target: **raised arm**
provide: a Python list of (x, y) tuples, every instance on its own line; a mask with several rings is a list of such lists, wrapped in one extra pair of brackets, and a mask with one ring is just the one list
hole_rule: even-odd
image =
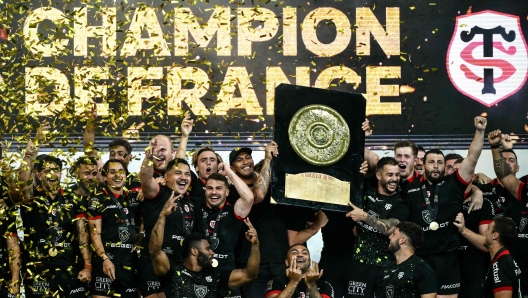
[(159, 190), (159, 185), (155, 178), (153, 177), (154, 173), (154, 166), (155, 158), (157, 151), (157, 142), (156, 138), (153, 138), (148, 146), (145, 150), (145, 156), (142, 163), (139, 175), (140, 179), (141, 187), (144, 198), (148, 199), (152, 199), (158, 194)]
[(165, 275), (169, 271), (170, 267), (170, 263), (168, 258), (164, 251), (161, 250), (163, 244), (164, 238), (164, 233), (166, 217), (176, 210), (177, 208), (176, 200), (182, 197), (183, 195), (175, 196), (173, 191), (172, 194), (165, 204), (155, 225), (151, 234), (149, 246), (149, 251), (153, 265), (154, 271), (156, 275), (161, 276)]
[(519, 196), (519, 189), (521, 182), (515, 175), (500, 151), (500, 145), (502, 135), (500, 130), (496, 130), (488, 133), (488, 140), (490, 144), (492, 151), (492, 155), (495, 174), (502, 184), (517, 200), (522, 199)]
[(87, 111), (86, 114), (88, 118), (83, 135), (83, 144), (84, 154), (87, 156), (98, 157), (98, 152), (95, 148), (95, 126), (97, 114), (97, 107), (96, 103), (92, 103), (92, 107), (91, 111)]
[(266, 196), (271, 182), (271, 166), (272, 158), (278, 156), (278, 145), (272, 140), (266, 147), (265, 154), (265, 158), (260, 172), (256, 182), (253, 187), (253, 192), (254, 196), (255, 204), (262, 202)]
[(234, 211), (237, 216), (244, 218), (248, 215), (251, 210), (254, 200), (254, 196), (252, 191), (242, 179), (238, 177), (234, 171), (224, 163), (218, 164), (218, 172), (223, 175), (228, 177), (231, 181), (235, 187), (240, 196), (240, 198), (236, 202), (234, 206)]
[(487, 123), (487, 119), (484, 117), (478, 116), (474, 118), (474, 125), (476, 129), (475, 135), (469, 148), (467, 157), (463, 161), (458, 171), (459, 176), (465, 181), (470, 181), (474, 172), (475, 167), (483, 149), (484, 133)]
[(260, 260), (260, 255), (259, 242), (257, 232), (249, 220), (249, 218), (245, 218), (244, 223), (248, 226), (248, 230), (245, 235), (248, 241), (252, 243), (251, 251), (246, 268), (242, 269), (236, 269), (232, 271), (230, 275), (228, 284), (229, 288), (234, 289), (239, 287), (257, 278), (259, 272)]
[(399, 224), (399, 220), (394, 218), (384, 219), (380, 219), (376, 217), (369, 214), (362, 209), (356, 206), (351, 203), (348, 204), (354, 209), (345, 215), (348, 217), (351, 217), (355, 221), (363, 221), (370, 225), (371, 227), (375, 228), (378, 232), (387, 236), (391, 234), (394, 227)]
[(191, 119), (190, 118), (190, 113), (186, 111), (184, 119), (182, 121), (181, 128), (182, 134), (178, 148), (176, 154), (176, 158), (179, 158), (186, 159), (186, 152), (189, 136), (192, 131), (193, 120)]
[(315, 213), (315, 221), (304, 229), (300, 231), (290, 230), (287, 231), (289, 244), (290, 246), (296, 244), (300, 243), (304, 243), (317, 233), (321, 228), (325, 227), (328, 222), (328, 218), (323, 211), (320, 210)]

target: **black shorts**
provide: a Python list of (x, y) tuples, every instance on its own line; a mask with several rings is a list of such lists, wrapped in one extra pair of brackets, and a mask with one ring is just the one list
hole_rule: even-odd
[(350, 298), (362, 297), (360, 298), (374, 297), (374, 293), (376, 293), (376, 297), (384, 297), (385, 291), (383, 285), (383, 277), (384, 267), (366, 264), (353, 260), (351, 262), (351, 270), (349, 270), (347, 275), (348, 283), (348, 287), (344, 294), (344, 297)]
[(114, 264), (115, 268), (115, 275), (116, 279), (113, 281), (103, 272), (102, 259), (98, 258), (92, 258), (92, 265), (93, 267), (92, 272), (91, 293), (92, 295), (107, 296), (113, 297), (115, 293), (124, 298), (137, 298), (138, 294), (136, 267), (132, 264), (125, 265), (121, 264)]
[(437, 295), (447, 295), (458, 294), (460, 291), (460, 284), (461, 280), (460, 271), (460, 265), (458, 259), (458, 249), (452, 251), (426, 255), (420, 255), (421, 258), (429, 264), (435, 273), (437, 282)]
[(83, 283), (77, 278), (78, 272), (79, 271), (75, 270), (76, 266), (71, 266), (47, 264), (42, 264), (37, 266), (33, 265), (28, 266), (29, 271), (33, 273), (32, 275), (26, 275), (24, 281), (26, 293), (26, 297), (31, 297), (50, 296), (56, 293), (61, 297), (87, 297), (87, 284)]
[(348, 291), (348, 273), (354, 269), (351, 264), (351, 261), (353, 257), (351, 254), (341, 255), (326, 254), (322, 254), (319, 266), (320, 269), (324, 269), (324, 273), (321, 279), (330, 283), (334, 290), (334, 297), (341, 297), (345, 295)]
[(163, 280), (165, 284), (165, 279), (162, 279), (155, 274), (150, 256), (141, 256), (139, 259), (139, 267), (140, 269), (138, 273), (139, 281), (139, 289), (142, 296), (146, 297), (153, 294), (164, 292), (162, 285), (162, 280)]

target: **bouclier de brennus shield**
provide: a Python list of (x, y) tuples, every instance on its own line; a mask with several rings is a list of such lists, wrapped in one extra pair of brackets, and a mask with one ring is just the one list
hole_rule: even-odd
[(446, 65), (451, 82), (463, 94), (489, 107), (514, 94), (525, 84), (528, 72), (528, 54), (526, 42), (520, 27), (520, 20), (518, 16), (501, 13), (494, 11), (487, 10), (457, 17), (454, 33), (448, 51)]

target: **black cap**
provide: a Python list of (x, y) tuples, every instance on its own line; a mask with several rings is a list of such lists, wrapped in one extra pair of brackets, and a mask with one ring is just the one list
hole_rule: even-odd
[(252, 149), (245, 147), (241, 148), (236, 148), (233, 150), (231, 152), (229, 156), (229, 161), (230, 165), (233, 164), (233, 163), (240, 153), (245, 152), (249, 154), (250, 156), (252, 153)]

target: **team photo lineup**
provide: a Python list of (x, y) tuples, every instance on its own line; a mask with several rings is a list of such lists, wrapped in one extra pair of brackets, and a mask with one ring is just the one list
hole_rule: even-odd
[[(272, 141), (266, 146), (264, 159), (256, 163), (249, 148), (235, 148), (229, 155), (229, 161), (225, 161), (210, 147), (202, 147), (192, 153), (191, 164), (187, 160), (187, 146), (194, 122), (187, 112), (181, 124), (181, 136), (178, 141), (161, 134), (151, 138), (138, 173), (131, 173), (132, 146), (126, 139), (116, 138), (109, 145), (107, 153), (97, 152), (95, 141), (95, 116), (89, 120), (84, 133), (85, 155), (77, 159), (69, 171), (76, 181), (73, 185), (62, 185), (61, 178), (64, 161), (52, 155), (39, 153), (39, 146), (44, 144), (51, 127), (46, 121), (42, 122), (33, 140), (29, 142), (17, 172), (3, 177), (4, 189), (2, 217), (2, 297), (18, 297), (23, 292), (26, 297), (370, 297), (520, 297), (528, 284), (528, 247), (524, 216), (528, 200), (526, 177), (516, 178), (519, 168), (510, 136), (487, 127), (487, 118), (480, 116), (474, 118), (475, 133), (466, 157), (455, 154), (444, 155), (441, 150), (418, 147), (411, 141), (403, 140), (393, 143), (394, 157), (381, 157), (365, 148), (364, 163), (357, 170), (364, 178), (362, 209), (350, 203), (350, 212), (326, 211), (274, 204), (270, 198), (271, 166), (279, 154), (279, 144)], [(473, 171), (483, 149), (486, 134), (493, 155), (494, 179)], [(306, 241), (318, 232), (322, 232), (323, 244), (320, 263), (311, 260)], [(372, 132), (366, 119), (362, 126), (367, 138)], [(24, 239), (18, 239), (21, 230)]]

